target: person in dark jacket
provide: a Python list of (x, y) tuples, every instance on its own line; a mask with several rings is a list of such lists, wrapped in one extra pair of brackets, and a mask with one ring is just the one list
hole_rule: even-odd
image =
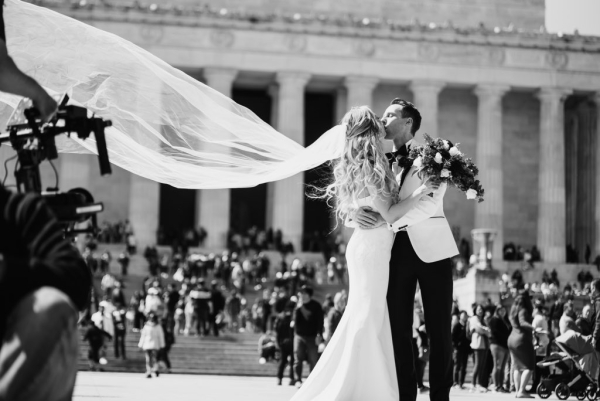
[(167, 318), (162, 318), (160, 322), (163, 329), (164, 334), (165, 346), (158, 351), (157, 359), (160, 363), (161, 360), (165, 365), (167, 373), (171, 373), (171, 362), (169, 356), (170, 350), (172, 346), (175, 342), (175, 337), (173, 328)]
[(125, 344), (126, 328), (126, 312), (124, 308), (120, 307), (121, 308), (116, 309), (111, 313), (113, 321), (114, 333), (113, 341), (114, 347), (115, 358), (121, 357), (124, 361), (126, 358)]
[(81, 326), (87, 329), (82, 340), (88, 342), (89, 347), (88, 354), (88, 361), (91, 371), (98, 370), (102, 371), (102, 369), (98, 366), (100, 362), (100, 351), (103, 347), (106, 339), (112, 339), (111, 335), (97, 326), (91, 321), (83, 321)]
[(115, 280), (115, 285), (112, 289), (110, 296), (110, 297), (112, 304), (119, 308), (125, 307), (126, 305), (125, 297), (123, 289), (123, 285), (122, 281), (118, 280), (116, 282)]
[(470, 343), (470, 339), (467, 333), (467, 324), (469, 316), (466, 311), (461, 311), (460, 314), (459, 321), (452, 327), (452, 339), (454, 350), (454, 385), (463, 389), (465, 381), (468, 358), (471, 351)]
[(526, 290), (520, 289), (519, 294), (515, 300), (510, 312), (509, 319), (512, 326), (512, 331), (507, 342), (514, 365), (514, 382), (517, 393), (516, 398), (533, 398), (526, 391), (526, 387), (530, 379), (535, 367), (535, 353), (533, 341), (533, 336), (532, 315), (533, 307), (529, 293)]
[(578, 331), (584, 336), (590, 336), (593, 332), (591, 312), (592, 312), (592, 306), (589, 304), (585, 304), (582, 310), (581, 316), (578, 317), (575, 323), (578, 328)]
[(507, 324), (505, 319), (507, 311), (502, 305), (497, 305), (495, 313), (490, 319), (488, 325), (490, 329), (490, 348), (493, 360), (493, 368), (492, 375), (494, 382), (495, 391), (505, 393), (506, 391), (503, 387), (505, 366), (508, 360), (509, 354), (507, 342), (511, 331), (511, 329)]
[(216, 320), (218, 315), (224, 312), (225, 306), (225, 298), (222, 292), (218, 288), (218, 283), (215, 279), (211, 283), (211, 298), (212, 308), (209, 319), (210, 323), (210, 328), (212, 328), (213, 334), (215, 337), (219, 336), (219, 325)]
[(276, 342), (281, 354), (280, 357), (277, 376), (278, 380), (278, 385), (281, 385), (285, 368), (289, 363), (289, 373), (290, 381), (289, 385), (295, 385), (294, 374), (294, 356), (293, 347), (294, 331), (291, 325), (294, 311), (296, 304), (292, 301), (288, 301), (282, 313), (277, 318), (275, 322)]
[(294, 351), (295, 357), (294, 368), (299, 384), (301, 384), (303, 362), (306, 360), (309, 366), (311, 372), (318, 361), (318, 343), (322, 337), (324, 322), (324, 315), (321, 304), (312, 299), (313, 289), (308, 286), (302, 286), (299, 293), (302, 303), (294, 312)]

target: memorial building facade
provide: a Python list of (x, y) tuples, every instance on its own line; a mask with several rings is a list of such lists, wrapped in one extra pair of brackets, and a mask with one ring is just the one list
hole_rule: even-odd
[[(447, 4), (433, 0), (409, 1), (375, 0), (207, 0), (203, 2), (180, 0), (154, 4), (116, 0), (44, 1), (35, 2), (129, 40), (256, 112), (277, 130), (306, 146), (339, 120), (351, 106), (369, 105), (380, 115), (395, 96), (414, 102), (424, 116), (421, 132), (451, 140), (476, 162), (485, 191), (485, 203), (468, 202), (457, 189), (446, 192), (445, 213), (458, 239), (469, 236), (472, 228), (492, 228), (499, 231), (498, 243), (512, 242), (525, 247), (538, 246), (544, 261), (564, 263), (566, 246), (570, 244), (582, 254), (589, 243), (595, 257), (600, 251), (600, 37), (546, 33), (544, 26), (544, 0), (456, 0)], [(85, 186), (105, 202), (106, 211), (99, 220), (130, 220), (141, 244), (154, 244), (159, 225), (178, 218), (172, 210), (178, 199), (186, 204), (176, 211), (192, 226), (206, 228), (208, 248), (223, 248), (229, 228), (245, 229), (244, 224), (278, 229), (299, 249), (305, 231), (331, 225), (327, 215), (304, 196), (311, 172), (249, 190), (201, 190), (182, 193), (116, 168), (111, 177), (99, 179), (94, 157), (65, 154), (60, 160), (61, 188)], [(495, 257), (500, 257), (501, 246), (495, 246)]]

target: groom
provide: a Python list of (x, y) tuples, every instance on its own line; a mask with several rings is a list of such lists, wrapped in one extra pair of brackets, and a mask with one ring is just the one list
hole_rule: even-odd
[[(417, 282), (421, 291), (426, 328), (430, 343), (430, 400), (435, 401), (449, 400), (449, 392), (452, 385), (451, 311), (453, 299), (453, 286), (451, 257), (459, 253), (449, 225), (443, 213), (443, 198), (447, 184), (442, 184), (434, 194), (423, 198), (405, 216), (390, 226), (396, 234), (391, 254), (389, 283), (387, 297), (400, 397), (401, 401), (415, 401), (417, 394), (417, 382), (413, 336), (414, 302)], [(400, 185), (400, 199), (405, 199), (425, 181), (414, 174), (415, 168), (399, 169), (400, 160), (408, 154), (408, 142), (412, 141), (421, 124), (421, 115), (412, 103), (396, 98), (386, 110), (382, 119), (386, 133), (385, 139), (393, 141), (392, 168)], [(381, 225), (384, 220), (379, 214), (361, 208), (355, 217), (361, 228), (373, 228)]]

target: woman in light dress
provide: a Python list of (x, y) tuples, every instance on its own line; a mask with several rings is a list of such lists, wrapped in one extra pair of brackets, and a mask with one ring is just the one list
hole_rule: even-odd
[[(316, 400), (328, 401), (343, 400), (398, 400), (399, 396), (390, 324), (386, 300), (389, 272), (389, 263), (394, 235), (385, 224), (377, 228), (366, 230), (356, 228), (346, 249), (349, 278), (349, 298), (343, 317), (316, 366), (306, 381), (291, 401)], [(407, 213), (420, 198), (437, 189), (438, 185), (428, 182), (415, 191), (411, 197), (398, 203), (398, 185), (393, 175), (382, 147), (384, 129), (376, 115), (366, 106), (354, 108), (345, 115), (341, 124), (347, 126), (343, 154), (334, 169), (334, 182), (326, 188), (324, 197), (335, 200), (337, 214), (342, 220), (359, 207), (369, 207), (379, 212), (388, 223), (393, 223)]]

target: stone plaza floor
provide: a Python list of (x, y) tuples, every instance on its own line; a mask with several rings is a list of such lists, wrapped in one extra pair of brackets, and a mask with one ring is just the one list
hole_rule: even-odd
[[(287, 385), (287, 379), (284, 379), (284, 385), (277, 387), (275, 378), (228, 376), (213, 376), (166, 374), (157, 378), (147, 379), (143, 374), (94, 372), (79, 372), (74, 393), (74, 401), (200, 401), (286, 401), (292, 397), (296, 389)], [(450, 399), (458, 401), (497, 401), (514, 399), (514, 395), (487, 393), (471, 393), (465, 390), (452, 390)], [(417, 401), (429, 400), (428, 394), (420, 394)], [(556, 399), (554, 395), (549, 399)]]

